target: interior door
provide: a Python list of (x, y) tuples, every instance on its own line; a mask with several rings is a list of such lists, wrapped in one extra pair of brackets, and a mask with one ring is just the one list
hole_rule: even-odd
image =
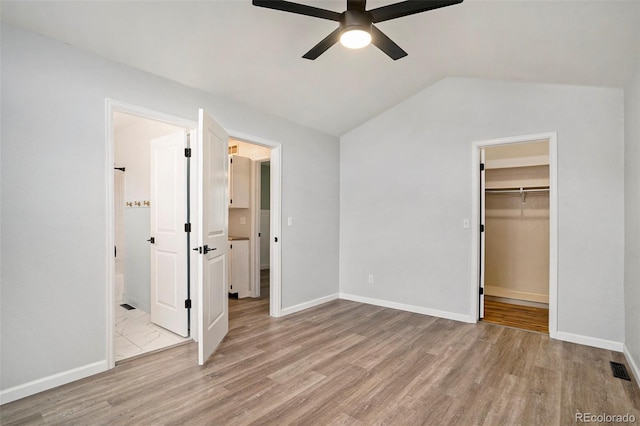
[(228, 134), (203, 110), (199, 109), (198, 150), (200, 157), (198, 199), (199, 216), (201, 221), (199, 229), (199, 267), (201, 268), (198, 280), (198, 329), (199, 365), (204, 364), (228, 332), (228, 295), (227, 284), (228, 226)]
[(187, 243), (185, 230), (187, 201), (186, 160), (184, 152), (186, 145), (186, 133), (181, 131), (151, 141), (150, 154), (150, 225), (151, 231), (150, 246), (151, 284), (150, 299), (151, 321), (156, 324), (184, 337), (188, 336), (188, 314), (184, 304), (187, 297)]
[(485, 273), (485, 202), (486, 198), (485, 193), (485, 187), (486, 183), (485, 178), (485, 149), (480, 149), (480, 180), (479, 178), (480, 185), (479, 191), (480, 195), (480, 237), (479, 239), (480, 243), (479, 276), (479, 317), (480, 319), (484, 318), (484, 303), (485, 299), (484, 290), (485, 285), (484, 281)]

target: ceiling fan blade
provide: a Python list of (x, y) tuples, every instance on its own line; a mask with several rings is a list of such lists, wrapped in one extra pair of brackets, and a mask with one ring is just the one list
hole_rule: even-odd
[(347, 0), (347, 10), (358, 10), (364, 12), (366, 7), (366, 0)]
[(407, 56), (407, 53), (381, 31), (376, 27), (372, 24), (372, 43), (394, 60), (397, 60), (403, 57)]
[(409, 0), (381, 7), (368, 11), (371, 15), (373, 23), (383, 22), (384, 21), (427, 11), (435, 9), (449, 6), (461, 3), (464, 0)]
[(337, 42), (339, 41), (340, 35), (340, 27), (326, 37), (304, 55), (303, 54), (303, 58), (307, 59), (314, 60), (327, 50)]
[(282, 0), (253, 0), (252, 3), (255, 6), (278, 10), (298, 14), (320, 18), (339, 22), (341, 14), (340, 13), (323, 9)]

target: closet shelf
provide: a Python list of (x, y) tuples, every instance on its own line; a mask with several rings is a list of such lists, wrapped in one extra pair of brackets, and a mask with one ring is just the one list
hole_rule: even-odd
[(511, 188), (493, 189), (485, 189), (485, 193), (492, 193), (496, 194), (500, 193), (505, 194), (517, 194), (521, 196), (523, 206), (525, 203), (526, 193), (536, 193), (549, 192), (549, 186), (532, 186), (530, 187)]

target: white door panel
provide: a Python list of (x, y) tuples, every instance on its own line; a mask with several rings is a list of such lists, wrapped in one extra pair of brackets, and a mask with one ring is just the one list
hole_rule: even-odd
[(228, 136), (222, 127), (201, 109), (199, 112), (198, 149), (201, 167), (199, 172), (198, 203), (200, 222), (199, 240), (201, 272), (198, 281), (198, 329), (199, 365), (204, 364), (228, 332), (228, 299), (226, 261), (228, 249)]
[[(224, 291), (217, 287), (205, 287), (205, 292), (204, 299), (206, 303), (206, 310), (207, 315), (205, 319), (205, 330), (211, 330), (220, 321), (224, 321), (223, 317), (226, 313), (226, 308), (227, 298)], [(204, 277), (206, 281), (215, 282), (223, 279), (226, 274), (226, 256), (222, 255), (205, 260), (204, 271)], [(215, 348), (216, 344), (211, 350), (211, 353)]]
[(185, 231), (187, 198), (186, 189), (186, 160), (184, 156), (184, 149), (186, 145), (186, 133), (181, 131), (151, 141), (150, 212), (151, 237), (155, 240), (150, 244), (151, 264), (151, 321), (156, 324), (184, 337), (188, 336), (187, 312), (183, 303), (187, 298), (187, 248)]
[(174, 309), (178, 308), (177, 292), (173, 284), (179, 279), (178, 275), (180, 271), (179, 264), (179, 260), (175, 253), (163, 252), (156, 250), (156, 282), (155, 303), (167, 308)]

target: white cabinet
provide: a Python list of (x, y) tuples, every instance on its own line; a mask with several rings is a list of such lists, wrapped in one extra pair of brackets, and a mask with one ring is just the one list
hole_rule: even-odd
[(228, 277), (229, 293), (237, 293), (239, 298), (250, 297), (250, 267), (249, 256), (250, 252), (248, 239), (234, 240), (229, 241), (229, 252)]
[(231, 155), (229, 158), (229, 208), (250, 208), (250, 189), (251, 167), (251, 158), (243, 157), (236, 155)]

